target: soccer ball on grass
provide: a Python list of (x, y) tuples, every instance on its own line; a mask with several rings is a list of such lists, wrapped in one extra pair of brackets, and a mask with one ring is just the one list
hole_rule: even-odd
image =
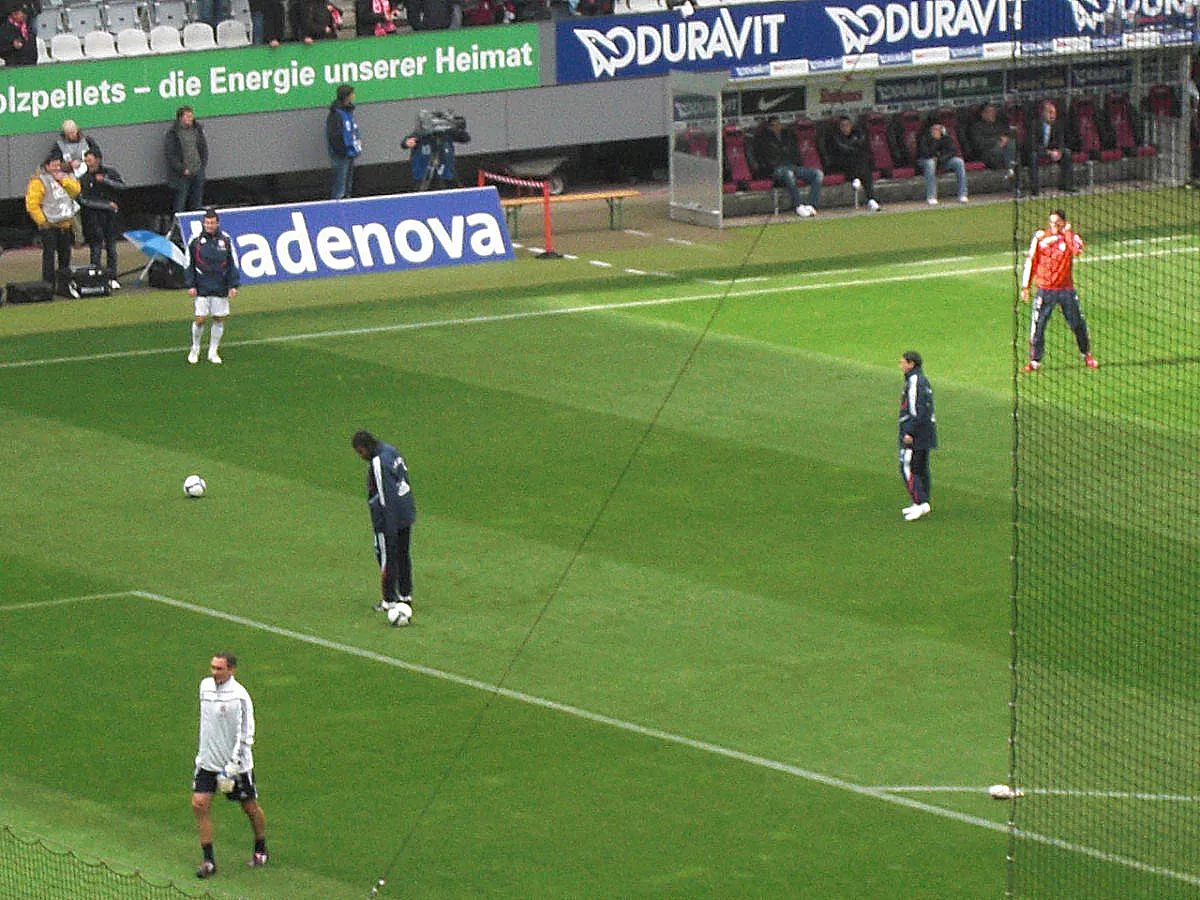
[(199, 498), (205, 495), (206, 491), (206, 483), (201, 476), (194, 474), (188, 476), (183, 483), (183, 490), (186, 496), (190, 498)]
[(413, 613), (412, 607), (407, 603), (400, 601), (391, 606), (387, 612), (387, 617), (389, 624), (395, 627), (404, 627), (410, 624)]

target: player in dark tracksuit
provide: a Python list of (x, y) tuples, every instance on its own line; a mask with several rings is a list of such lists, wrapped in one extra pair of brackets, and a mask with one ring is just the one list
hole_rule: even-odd
[(352, 445), (360, 457), (368, 463), (367, 478), (367, 497), (375, 539), (375, 553), (380, 566), (382, 599), (373, 609), (385, 612), (398, 602), (412, 603), (412, 570), (410, 550), (411, 529), (416, 517), (415, 505), (405, 463), (396, 448), (379, 441), (368, 431), (358, 431), (352, 438)]
[(911, 350), (905, 352), (899, 362), (904, 375), (904, 387), (901, 395), (899, 417), (899, 463), (900, 473), (913, 504), (901, 511), (907, 522), (919, 519), (930, 512), (931, 475), (930, 470), (930, 452), (937, 447), (937, 436), (933, 394), (930, 383), (923, 371), (921, 354)]

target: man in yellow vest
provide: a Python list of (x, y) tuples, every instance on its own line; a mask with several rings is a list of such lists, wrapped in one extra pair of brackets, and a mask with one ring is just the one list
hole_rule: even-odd
[(80, 208), (76, 200), (82, 190), (77, 179), (63, 168), (62, 159), (51, 156), (47, 158), (30, 179), (25, 196), (27, 212), (39, 229), (42, 246), (42, 280), (54, 285), (56, 270), (70, 269), (73, 240), (73, 220)]

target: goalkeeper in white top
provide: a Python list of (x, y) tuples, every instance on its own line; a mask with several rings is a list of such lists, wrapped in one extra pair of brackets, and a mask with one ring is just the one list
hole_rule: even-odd
[(203, 858), (196, 872), (199, 878), (209, 878), (217, 872), (213, 850), (211, 808), (213, 795), (220, 790), (230, 800), (239, 802), (251, 823), (254, 835), (254, 851), (247, 865), (254, 867), (264, 866), (269, 859), (265, 837), (265, 814), (258, 802), (253, 776), (252, 746), (254, 742), (255, 724), (252, 699), (246, 690), (234, 677), (238, 660), (231, 653), (220, 653), (211, 658), (210, 676), (201, 681), (199, 689), (199, 748), (196, 756), (192, 790), (192, 801)]

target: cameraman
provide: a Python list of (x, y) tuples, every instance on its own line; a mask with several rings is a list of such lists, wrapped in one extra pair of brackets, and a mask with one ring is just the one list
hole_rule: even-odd
[(444, 189), (458, 185), (455, 169), (454, 143), (468, 143), (470, 138), (464, 117), (446, 113), (423, 110), (418, 115), (417, 129), (404, 138), (402, 145), (411, 151), (412, 177), (417, 191)]

